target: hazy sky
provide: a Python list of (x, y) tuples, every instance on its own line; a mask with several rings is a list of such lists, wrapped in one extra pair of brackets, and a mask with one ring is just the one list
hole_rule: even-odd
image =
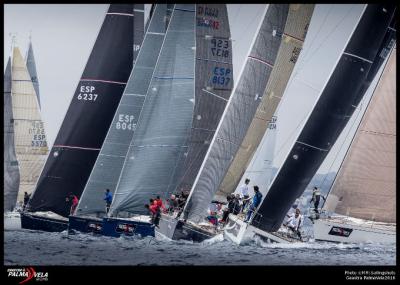
[[(4, 70), (10, 53), (11, 41), (10, 33), (16, 34), (16, 43), (24, 55), (28, 45), (29, 35), (31, 32), (41, 94), (42, 114), (46, 129), (49, 145), (52, 146), (86, 63), (109, 5), (43, 4), (9, 4), (4, 6)], [(330, 4), (316, 5), (304, 46), (278, 110), (278, 127), (274, 165), (278, 166), (282, 163), (318, 97), (361, 14), (364, 5)], [(228, 8), (233, 44), (234, 79), (237, 83), (241, 68), (266, 6), (262, 4), (228, 4)], [(343, 142), (343, 137), (348, 136), (350, 142), (349, 126), (356, 126), (353, 118), (321, 168), (320, 173), (336, 169), (341, 159), (334, 159)], [(359, 109), (356, 114), (361, 114)]]

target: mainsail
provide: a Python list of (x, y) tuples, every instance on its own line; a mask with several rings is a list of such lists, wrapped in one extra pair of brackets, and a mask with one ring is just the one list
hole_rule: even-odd
[(36, 68), (36, 65), (33, 50), (32, 43), (30, 40), (28, 50), (27, 52), (26, 61), (27, 68), (33, 84), (37, 98), (39, 106), (39, 109), (41, 106), (40, 96), (39, 89), (39, 85)]
[[(229, 168), (225, 177), (219, 188), (217, 195), (226, 195), (233, 192), (238, 184), (249, 162), (263, 137), (264, 133), (267, 131), (267, 127), (272, 118), (283, 95), (302, 48), (314, 8), (315, 4), (290, 4), (285, 30), (282, 35), (282, 40), (272, 73), (269, 80), (260, 104), (237, 153)], [(266, 184), (254, 184), (262, 186)]]
[(120, 216), (131, 213), (147, 213), (144, 204), (152, 197), (156, 195), (162, 196), (176, 188), (177, 179), (173, 179), (180, 162), (187, 151), (187, 139), (190, 133), (194, 103), (194, 71), (195, 64), (194, 60), (195, 34), (195, 4), (177, 4), (174, 8), (152, 79), (150, 83), (150, 87), (140, 115), (133, 139), (130, 145), (118, 183), (110, 211), (111, 216)]
[(179, 182), (176, 192), (186, 189), (190, 190), (197, 175), (226, 105), (229, 99), (233, 85), (232, 50), (232, 44), (230, 36), (230, 31), (226, 4), (196, 4), (196, 58), (195, 103), (192, 124), (192, 128), (189, 140), (187, 153), (180, 174), (177, 178)]
[(11, 64), (11, 59), (9, 56), (4, 76), (4, 147), (4, 211), (11, 211), (15, 207), (19, 188), (20, 178), (20, 174), (15, 149), (14, 116), (13, 117), (11, 90), (12, 83)]
[(32, 197), (29, 202), (29, 211), (51, 211), (66, 217), (69, 213), (69, 208), (65, 200), (66, 196), (71, 192), (80, 197), (102, 145), (132, 69), (133, 59), (133, 5), (111, 4), (108, 10), (92, 51), (64, 119)]
[[(287, 212), (297, 197), (299, 197), (311, 180), (348, 121), (363, 96), (371, 81), (368, 77), (368, 73), (377, 55), (394, 12), (394, 5), (384, 4), (386, 5), (368, 5), (364, 12), (337, 63), (326, 85), (295, 142), (282, 166), (275, 177), (268, 192), (258, 210), (256, 215), (252, 220), (252, 225), (266, 231), (274, 231), (278, 230)], [(350, 79), (352, 84), (346, 84)]]
[(144, 40), (128, 81), (100, 152), (81, 197), (76, 213), (80, 215), (98, 213), (104, 213), (105, 209), (103, 201), (103, 194), (106, 188), (114, 193), (130, 144), (134, 135), (139, 116), (146, 98), (154, 71), (165, 35), (173, 5), (159, 4), (156, 7), (149, 24)]
[(389, 58), (379, 82), (363, 117), (337, 176), (324, 208), (332, 212), (352, 217), (375, 221), (392, 223), (396, 222), (396, 49), (394, 48)]
[(241, 76), (231, 96), (217, 128), (217, 129), (193, 186), (184, 212), (189, 214), (188, 218), (196, 222), (201, 221), (212, 199), (224, 177), (229, 166), (237, 152), (258, 107), (272, 71), (281, 41), (284, 28), (287, 18), (289, 8), (289, 4), (270, 4), (265, 14), (257, 33), (256, 37), (241, 73)]
[(14, 46), (12, 64), (12, 75), (11, 73), (12, 83), (11, 90), (13, 119), (14, 125), (15, 149), (20, 171), (20, 181), (18, 199), (22, 200), (24, 192), (31, 193), (34, 189), (47, 156), (48, 150), (45, 131), (43, 122), (41, 118), (39, 107), (33, 84), (24, 60), (18, 48)]

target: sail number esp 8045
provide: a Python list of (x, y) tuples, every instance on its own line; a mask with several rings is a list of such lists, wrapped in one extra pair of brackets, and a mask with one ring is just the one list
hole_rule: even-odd
[(98, 94), (94, 93), (95, 89), (95, 87), (93, 86), (86, 86), (84, 85), (79, 87), (81, 88), (79, 89), (80, 93), (78, 93), (77, 98), (78, 100), (87, 101), (96, 101)]

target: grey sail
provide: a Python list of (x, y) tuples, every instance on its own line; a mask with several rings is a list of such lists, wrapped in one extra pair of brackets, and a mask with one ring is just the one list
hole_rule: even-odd
[(40, 96), (39, 89), (39, 85), (36, 68), (36, 65), (33, 51), (32, 42), (30, 41), (27, 54), (26, 61), (27, 68), (30, 75), (37, 98), (39, 105), (39, 109), (41, 106)]
[[(235, 191), (236, 187), (241, 185), (239, 182), (262, 138), (265, 132), (268, 132), (267, 127), (273, 116), (280, 102), (300, 53), (307, 33), (309, 24), (314, 10), (314, 4), (290, 4), (289, 11), (283, 35), (283, 39), (280, 46), (273, 70), (265, 90), (258, 108), (245, 137), (242, 142), (240, 147), (231, 164), (224, 179), (219, 188), (219, 194), (229, 194)], [(252, 184), (253, 185), (263, 186), (266, 184)]]
[(396, 217), (396, 51), (395, 47), (392, 51), (376, 89), (366, 110), (334, 183), (324, 208), (332, 212), (352, 217), (381, 222), (396, 223)]
[(77, 215), (100, 214), (104, 214), (105, 210), (103, 200), (103, 194), (105, 189), (109, 189), (114, 193), (130, 144), (134, 135), (139, 116), (146, 98), (154, 71), (165, 35), (167, 27), (167, 20), (172, 10), (172, 5), (161, 4), (156, 6), (153, 16), (150, 21), (148, 30), (146, 34), (137, 57), (125, 89), (99, 154), (83, 192), (77, 210)]
[(19, 188), (20, 179), (20, 175), (18, 163), (16, 155), (14, 137), (14, 120), (12, 106), (11, 85), (12, 87), (11, 64), (11, 59), (9, 56), (4, 76), (4, 149), (4, 211), (11, 211), (15, 207)]
[(250, 52), (247, 58), (239, 80), (228, 103), (200, 170), (192, 188), (188, 202), (184, 211), (189, 214), (188, 218), (195, 222), (199, 222), (203, 217), (212, 199), (224, 177), (235, 155), (238, 150), (257, 109), (272, 71), (281, 41), (288, 13), (289, 4), (270, 4), (255, 39)]
[(227, 9), (225, 4), (196, 4), (196, 65), (195, 70), (196, 74), (195, 85), (195, 102), (191, 133), (188, 144), (189, 148), (182, 168), (182, 172), (177, 172), (176, 178), (179, 182), (176, 193), (183, 189), (190, 190), (197, 175), (226, 105), (229, 99), (233, 85), (232, 50), (232, 45), (228, 18)]
[(161, 51), (144, 105), (135, 131), (135, 135), (130, 145), (118, 183), (110, 211), (111, 216), (121, 216), (132, 213), (148, 213), (144, 206), (150, 197), (157, 195), (161, 196), (176, 188), (177, 180), (172, 180), (182, 158), (187, 150), (187, 139), (190, 133), (194, 106), (194, 85), (195, 9), (195, 4), (177, 4), (174, 8)]
[(134, 4), (134, 10), (133, 12), (134, 18), (133, 22), (134, 26), (133, 33), (134, 31), (133, 38), (133, 56), (134, 62), (135, 62), (138, 56), (144, 37), (145, 26), (144, 13), (144, 4)]

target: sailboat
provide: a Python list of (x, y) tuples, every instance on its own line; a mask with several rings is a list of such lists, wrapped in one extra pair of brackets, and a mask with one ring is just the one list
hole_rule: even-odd
[[(367, 5), (364, 9), (362, 14), (338, 60), (334, 69), (315, 105), (308, 117), (301, 131), (282, 166), (275, 176), (267, 193), (248, 224), (243, 222), (237, 222), (233, 225), (227, 225), (235, 229), (227, 237), (240, 244), (245, 237), (257, 235), (263, 239), (278, 242), (290, 242), (294, 239), (278, 232), (287, 212), (309, 183), (350, 118), (372, 80), (368, 76), (369, 72), (381, 50), (381, 46), (395, 9), (394, 5), (385, 5)], [(344, 84), (350, 77), (353, 84)]]
[(227, 195), (234, 192), (237, 187), (241, 185), (239, 182), (255, 151), (259, 145), (275, 112), (282, 98), (292, 72), (302, 49), (303, 43), (307, 34), (309, 25), (314, 9), (315, 4), (293, 4), (289, 6), (289, 12), (287, 22), (282, 37), (282, 41), (273, 70), (259, 105), (240, 147), (229, 167), (216, 195)]
[[(117, 185), (130, 144), (135, 133), (141, 112), (150, 88), (150, 84), (165, 36), (173, 6), (172, 4), (156, 4), (152, 16), (148, 22), (148, 28), (140, 47), (130, 76), (99, 154), (84, 189), (75, 215), (69, 217), (69, 230), (77, 230), (83, 232), (91, 232), (116, 236), (123, 234), (133, 234), (133, 232), (118, 230), (124, 228), (129, 228), (121, 220), (113, 229), (103, 233), (104, 217), (107, 218), (105, 204), (103, 198), (105, 189), (110, 189), (111, 193), (115, 193)], [(138, 31), (139, 37), (144, 28), (143, 9), (136, 9), (133, 16), (141, 21), (135, 21), (135, 37)], [(154, 228), (149, 229), (149, 224), (138, 221), (135, 226), (135, 233), (154, 235)]]
[[(191, 188), (205, 156), (224, 110), (227, 103), (230, 97), (233, 86), (232, 45), (227, 9), (225, 4), (196, 4), (196, 37), (195, 88), (195, 92), (194, 109), (191, 126), (191, 131), (188, 140), (188, 149), (180, 166), (181, 169), (174, 178), (178, 181), (170, 194), (174, 194), (179, 195), (182, 191), (186, 191)], [(157, 233), (172, 239), (178, 239), (176, 228), (179, 231), (190, 226), (185, 224), (177, 218), (177, 212), (162, 213)], [(200, 229), (195, 229), (192, 233), (197, 234), (204, 234), (208, 237), (207, 232), (204, 232)]]
[(53, 146), (51, 150), (31, 198), (28, 203), (27, 210), (21, 213), (21, 224), (23, 228), (51, 231), (62, 231), (67, 229), (70, 206), (66, 201), (66, 197), (71, 193), (80, 197), (91, 170), (95, 162), (121, 97), (132, 68), (133, 60), (133, 5), (123, 5), (111, 4), (109, 7), (93, 48)]
[(377, 87), (366, 110), (338, 173), (323, 209), (324, 212), (336, 213), (314, 221), (314, 240), (341, 242), (366, 242), (395, 243), (396, 238), (396, 115), (396, 48), (393, 48)]
[(4, 76), (4, 147), (4, 212), (13, 210), (16, 205), (20, 181), (20, 175), (18, 162), (15, 149), (14, 115), (13, 116), (11, 89), (12, 85), (11, 57), (9, 57)]
[[(165, 37), (159, 37), (162, 42), (158, 57), (153, 55), (157, 61), (153, 72), (149, 74), (151, 79), (148, 89), (142, 91), (145, 96), (145, 100), (141, 108), (135, 131), (127, 149), (125, 159), (117, 177), (113, 201), (107, 218), (104, 224), (103, 234), (117, 236), (121, 227), (128, 232), (135, 233), (139, 230), (138, 224), (145, 227), (144, 223), (150, 226), (148, 212), (144, 206), (154, 196), (163, 196), (170, 191), (175, 189), (176, 180), (171, 179), (179, 173), (180, 163), (187, 149), (187, 139), (190, 133), (193, 114), (194, 96), (195, 37), (194, 32), (195, 23), (194, 4), (176, 4), (173, 8), (170, 20), (162, 15), (163, 8), (165, 13), (165, 6), (157, 6), (153, 14), (155, 29), (158, 29), (157, 33), (165, 33)], [(154, 52), (154, 49), (143, 49), (145, 53)], [(153, 24), (152, 22), (149, 27), (149, 31)], [(152, 229), (154, 236), (154, 225)], [(155, 15), (160, 12), (159, 16)]]

